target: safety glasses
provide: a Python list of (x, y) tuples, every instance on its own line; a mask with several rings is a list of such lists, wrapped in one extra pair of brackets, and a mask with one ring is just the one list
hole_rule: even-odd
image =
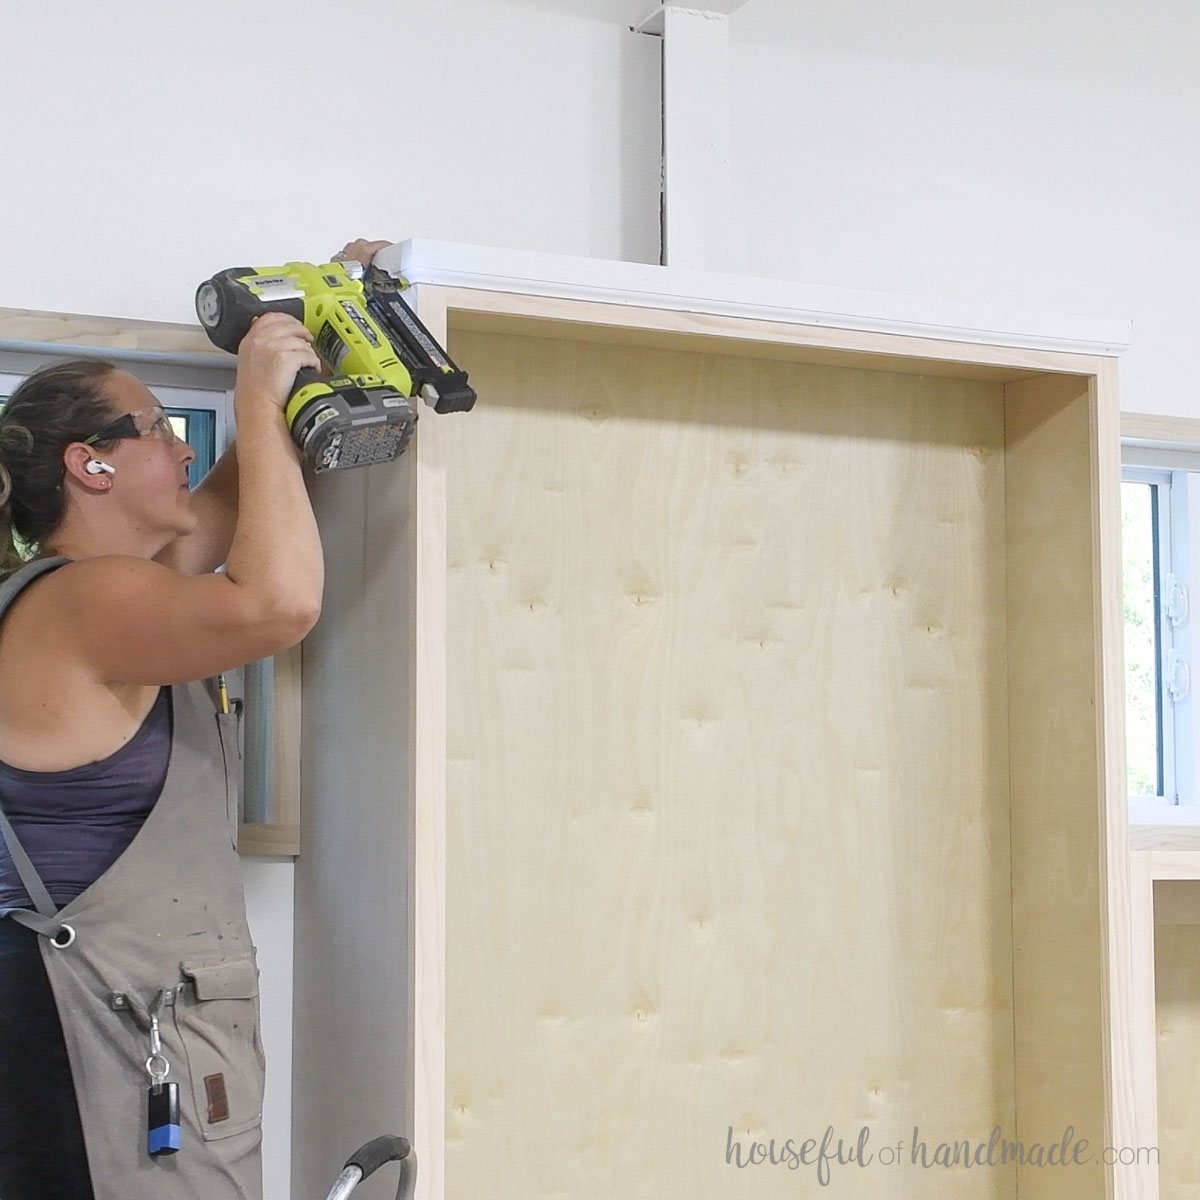
[(177, 438), (169, 417), (160, 406), (152, 406), (124, 414), (82, 441), (85, 445), (92, 445), (113, 440), (154, 436), (172, 446)]

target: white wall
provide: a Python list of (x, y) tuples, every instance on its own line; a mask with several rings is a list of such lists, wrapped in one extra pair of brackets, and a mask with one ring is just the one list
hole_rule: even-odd
[(1200, 39), (1200, 7), (1190, 0), (1156, 0), (1134, 7), (1117, 0), (921, 0), (900, 6), (881, 0), (845, 0), (837, 5), (799, 4), (792, 0), (753, 0), (734, 16), (733, 137), (742, 256), (747, 272), (874, 290), (981, 300), (1045, 311), (1132, 318), (1134, 346), (1121, 367), (1123, 408), (1200, 416), (1191, 355), (1200, 318), (1200, 245), (1195, 236), (1200, 177), (1195, 150), (1200, 134), (1200, 81), (1194, 58)]
[(195, 284), (217, 268), (327, 255), (350, 237), (426, 237), (610, 257), (657, 259), (658, 48), (652, 39), (634, 37), (622, 22), (588, 15), (642, 6), (625, 0), (591, 4), (530, 0), (367, 0), (345, 9), (286, 0), (106, 1), (52, 5), (0, 2), (0, 152), (2, 156), (0, 305), (192, 321)]
[[(37, 5), (3, 0), (0, 81), (0, 306), (190, 321), (195, 284), (222, 266), (323, 256), (351, 236), (428, 238), (650, 262), (658, 258), (658, 43), (626, 28), (655, 7), (649, 0), (369, 0), (342, 10), (281, 0), (212, 0), (204, 5), (126, 0)], [(1136, 8), (1114, 0), (911, 0), (843, 0), (838, 5), (752, 0), (731, 18), (735, 243), (743, 274), (1133, 320), (1135, 345), (1122, 366), (1125, 408), (1199, 415), (1189, 355), (1200, 313), (1194, 214), (1200, 202), (1200, 88), (1193, 62), (1200, 21), (1194, 0), (1155, 0)], [(264, 1006), (273, 1059), (267, 1169), (286, 1180), (287, 1046), (278, 1031), (290, 1027), (291, 866), (261, 863), (246, 872), (253, 926), (264, 952)]]

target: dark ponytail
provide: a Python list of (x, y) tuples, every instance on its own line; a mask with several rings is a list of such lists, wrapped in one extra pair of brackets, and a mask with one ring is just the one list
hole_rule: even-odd
[(7, 574), (47, 548), (49, 538), (58, 529), (65, 515), (65, 502), (63, 451), (71, 442), (81, 440), (111, 420), (112, 406), (102, 387), (115, 366), (106, 360), (78, 359), (51, 364), (31, 374), (18, 386), (0, 411), (0, 575)]

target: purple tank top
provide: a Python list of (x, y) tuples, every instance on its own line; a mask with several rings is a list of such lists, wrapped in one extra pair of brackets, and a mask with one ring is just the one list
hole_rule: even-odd
[[(63, 907), (99, 878), (130, 844), (157, 801), (165, 781), (172, 740), (171, 688), (162, 687), (147, 717), (131, 740), (107, 758), (64, 771), (36, 773), (0, 762), (0, 803), (55, 903)], [(30, 901), (0, 838), (0, 906), (31, 907)]]

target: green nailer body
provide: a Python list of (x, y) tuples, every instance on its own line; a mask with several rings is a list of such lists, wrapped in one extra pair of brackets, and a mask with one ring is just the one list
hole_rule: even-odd
[(293, 262), (275, 267), (225, 269), (199, 286), (195, 309), (208, 336), (218, 347), (234, 353), (255, 319), (267, 312), (283, 311), (302, 321), (313, 335), (315, 349), (332, 373), (329, 378), (309, 369), (300, 371), (284, 414), (293, 437), (316, 472), (390, 461), (403, 453), (418, 420), (413, 397), (417, 392), (440, 412), (470, 410), (476, 398), (465, 373), (458, 369), (400, 296), (405, 281), (354, 262), (307, 263)]

